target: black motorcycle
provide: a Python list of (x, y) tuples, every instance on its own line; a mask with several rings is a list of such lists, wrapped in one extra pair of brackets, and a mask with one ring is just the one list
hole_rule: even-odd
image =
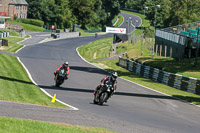
[(112, 96), (114, 92), (114, 88), (112, 86), (112, 82), (108, 81), (110, 82), (108, 82), (105, 84), (98, 90), (97, 91), (94, 96), (94, 98), (93, 103), (96, 104), (102, 105), (104, 102), (108, 102), (107, 101), (110, 97), (111, 96)]
[(60, 69), (56, 75), (55, 78), (55, 86), (58, 87), (62, 84), (63, 84), (64, 81), (66, 76), (66, 71), (64, 69)]

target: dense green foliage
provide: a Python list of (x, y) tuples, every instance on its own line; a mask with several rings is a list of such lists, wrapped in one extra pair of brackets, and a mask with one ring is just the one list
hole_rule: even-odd
[(103, 27), (103, 26), (111, 24), (112, 19), (117, 15), (119, 14), (120, 10), (120, 5), (118, 0), (72, 0), (74, 1), (66, 0), (27, 0), (29, 7), (28, 14), (28, 18), (38, 19), (44, 21), (44, 22), (48, 29), (51, 25), (55, 25), (56, 28), (72, 28), (74, 23), (82, 26), (82, 28), (87, 29), (92, 29), (90, 28), (97, 29)]
[[(152, 27), (156, 22), (156, 27), (162, 28), (176, 25), (185, 24), (190, 22), (199, 21), (200, 12), (199, 8), (200, 4), (199, 0), (166, 0), (72, 0), (74, 1), (66, 0), (27, 0), (29, 7), (28, 14), (28, 18), (38, 19), (44, 21), (46, 27), (49, 28), (53, 25), (57, 28), (71, 28), (72, 30), (74, 24), (81, 25), (83, 29), (92, 30), (102, 28), (106, 26), (112, 26), (112, 21), (115, 16), (119, 14), (120, 8), (124, 8), (131, 9), (140, 13), (144, 14), (144, 8), (146, 5), (149, 9), (145, 11), (146, 18), (150, 20)], [(160, 8), (159, 8), (155, 5), (160, 5)]]
[[(153, 26), (155, 21), (155, 12), (156, 14), (156, 26), (161, 28), (166, 27), (184, 24), (200, 20), (200, 9), (199, 11), (200, 4), (199, 0), (154, 0), (123, 0), (122, 2), (125, 4), (121, 4), (121, 8), (126, 8), (136, 10), (139, 12), (144, 14), (144, 7), (147, 6), (148, 8), (149, 9), (145, 11), (145, 16), (151, 21), (151, 25)], [(160, 8), (159, 8), (154, 5), (160, 5)]]

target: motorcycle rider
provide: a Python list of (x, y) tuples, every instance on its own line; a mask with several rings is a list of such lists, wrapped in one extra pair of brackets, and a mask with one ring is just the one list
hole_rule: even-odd
[(94, 92), (94, 96), (98, 90), (105, 84), (110, 81), (111, 83), (112, 81), (112, 86), (114, 90), (112, 93), (112, 95), (115, 91), (116, 93), (117, 85), (117, 80), (116, 80), (118, 76), (117, 72), (113, 72), (111, 76), (107, 76), (105, 77), (101, 80), (101, 84), (96, 87)]
[(65, 80), (68, 79), (68, 74), (69, 76), (70, 70), (69, 63), (67, 62), (65, 62), (57, 68), (56, 72), (54, 72), (55, 77), (57, 73), (58, 75), (58, 73), (60, 69), (64, 69), (66, 73)]

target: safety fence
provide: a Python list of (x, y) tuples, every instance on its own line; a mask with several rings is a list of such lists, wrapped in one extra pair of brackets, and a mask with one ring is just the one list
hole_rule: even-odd
[(174, 88), (192, 93), (200, 95), (200, 79), (189, 77), (184, 76), (177, 74), (171, 73), (154, 68), (149, 66), (143, 65), (131, 60), (121, 58), (120, 56), (119, 59), (119, 66), (120, 66), (127, 69), (135, 74), (142, 76), (146, 78), (152, 79), (152, 80)]

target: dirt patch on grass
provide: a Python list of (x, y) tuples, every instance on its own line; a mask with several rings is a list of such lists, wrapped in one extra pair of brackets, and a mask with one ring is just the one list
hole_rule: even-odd
[(96, 59), (96, 53), (94, 53), (93, 58), (94, 59)]
[(2, 46), (1, 45), (0, 50), (3, 50), (5, 48)]
[(103, 68), (111, 68), (101, 63), (98, 63), (99, 66)]

